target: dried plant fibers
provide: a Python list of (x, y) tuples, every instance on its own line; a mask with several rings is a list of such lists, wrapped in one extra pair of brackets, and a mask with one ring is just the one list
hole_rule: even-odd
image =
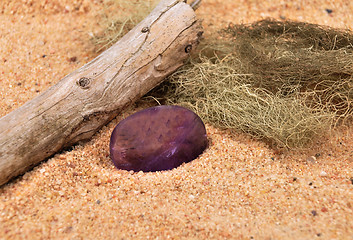
[[(211, 38), (204, 39), (197, 56), (192, 57), (189, 63), (172, 75), (162, 84), (147, 95), (145, 99), (155, 99), (166, 104), (178, 104), (194, 110), (205, 121), (219, 127), (243, 131), (276, 146), (293, 149), (308, 147), (318, 137), (326, 133), (333, 126), (348, 122), (352, 115), (353, 83), (353, 33), (347, 30), (341, 30), (308, 23), (266, 19), (252, 24), (230, 25)], [(149, 12), (147, 7), (138, 6), (134, 9), (144, 9), (127, 18), (109, 16), (109, 25), (104, 32), (95, 38), (98, 49), (104, 49), (117, 40), (137, 22)], [(142, 4), (137, 1), (131, 4)]]
[(232, 25), (220, 32), (220, 38), (216, 40), (206, 39), (198, 56), (187, 65), (174, 74), (163, 84), (151, 94), (165, 103), (182, 105), (190, 108), (197, 112), (204, 120), (219, 127), (240, 130), (267, 141), (277, 146), (294, 149), (307, 147), (318, 137), (326, 132), (333, 126), (348, 120), (352, 115), (353, 85), (353, 53), (352, 46), (353, 34), (348, 31), (339, 30), (312, 24), (288, 21), (283, 22), (267, 19), (248, 25)]
[[(93, 42), (96, 47), (96, 52), (99, 52), (108, 48), (112, 45), (128, 32), (148, 15), (154, 7), (158, 4), (159, 0), (151, 0), (145, 1), (133, 0), (129, 1), (117, 0), (104, 0), (105, 10), (101, 14), (101, 19), (99, 23), (102, 25), (103, 31), (93, 37)], [(110, 9), (115, 9), (117, 8), (122, 10), (117, 12), (115, 11), (111, 13)], [(110, 7), (115, 4), (114, 8)]]

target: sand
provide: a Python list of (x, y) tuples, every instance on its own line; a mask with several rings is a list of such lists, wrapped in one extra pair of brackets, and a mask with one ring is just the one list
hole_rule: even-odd
[[(116, 169), (109, 158), (109, 138), (112, 130), (119, 121), (147, 105), (139, 102), (127, 109), (95, 135), (92, 140), (69, 151), (59, 153), (20, 177), (0, 188), (0, 239), (317, 239), (353, 239), (353, 127), (342, 127), (307, 150), (280, 152), (270, 148), (264, 143), (242, 134), (221, 130), (206, 124), (211, 146), (197, 159), (170, 171), (152, 173), (130, 172)], [(102, 8), (102, 0), (53, 1), (31, 0), (18, 1), (4, 0), (0, 4), (0, 115), (1, 117), (38, 95), (66, 75), (94, 58), (96, 54), (89, 36), (100, 30), (98, 15)], [(204, 21), (207, 36), (211, 31), (229, 23), (251, 22), (265, 17), (284, 18), (353, 29), (353, 1), (286, 1), (256, 0), (226, 1), (204, 0), (197, 13)]]

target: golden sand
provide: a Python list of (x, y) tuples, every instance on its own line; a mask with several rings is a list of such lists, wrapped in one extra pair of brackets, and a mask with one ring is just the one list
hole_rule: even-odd
[[(98, 133), (87, 144), (76, 146), (72, 151), (59, 153), (19, 178), (0, 188), (0, 239), (316, 239), (353, 239), (353, 127), (340, 128), (327, 139), (318, 139), (318, 143), (309, 150), (298, 152), (278, 152), (270, 148), (266, 144), (243, 135), (220, 130), (206, 124), (211, 146), (197, 159), (170, 171), (152, 173), (130, 172), (116, 169), (109, 158), (109, 139), (111, 131), (119, 121), (136, 111), (147, 106), (138, 104), (127, 109)], [(44, 91), (67, 74), (93, 59), (95, 55), (89, 34), (100, 31), (97, 16), (102, 7), (102, 0), (84, 0), (78, 1), (4, 0), (0, 5), (0, 116), (7, 114)], [(297, 20), (353, 29), (353, 1), (292, 1), (250, 0), (204, 0), (198, 11), (199, 18), (203, 18), (206, 30), (226, 26), (228, 22), (245, 23), (268, 17)]]

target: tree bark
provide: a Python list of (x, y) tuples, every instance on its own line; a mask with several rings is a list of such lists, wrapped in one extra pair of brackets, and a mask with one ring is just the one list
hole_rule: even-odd
[(189, 56), (189, 52), (197, 46), (202, 34), (202, 28), (192, 8), (187, 4), (178, 0), (163, 0), (147, 17), (115, 44), (93, 60), (64, 78), (37, 97), (0, 119), (0, 187), (12, 178), (24, 173), (40, 162), (62, 149), (84, 140), (90, 139), (95, 132), (112, 119), (125, 107), (138, 99), (161, 82), (168, 75), (180, 67)]

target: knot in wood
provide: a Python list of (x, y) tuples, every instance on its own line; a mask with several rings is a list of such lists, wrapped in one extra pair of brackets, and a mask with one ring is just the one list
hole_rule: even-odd
[(190, 53), (192, 49), (192, 45), (190, 44), (185, 47), (185, 51), (186, 53)]
[(141, 31), (143, 33), (149, 32), (149, 27), (143, 27)]
[(84, 89), (90, 88), (89, 87), (91, 82), (91, 79), (86, 77), (82, 77), (77, 81), (77, 85)]

